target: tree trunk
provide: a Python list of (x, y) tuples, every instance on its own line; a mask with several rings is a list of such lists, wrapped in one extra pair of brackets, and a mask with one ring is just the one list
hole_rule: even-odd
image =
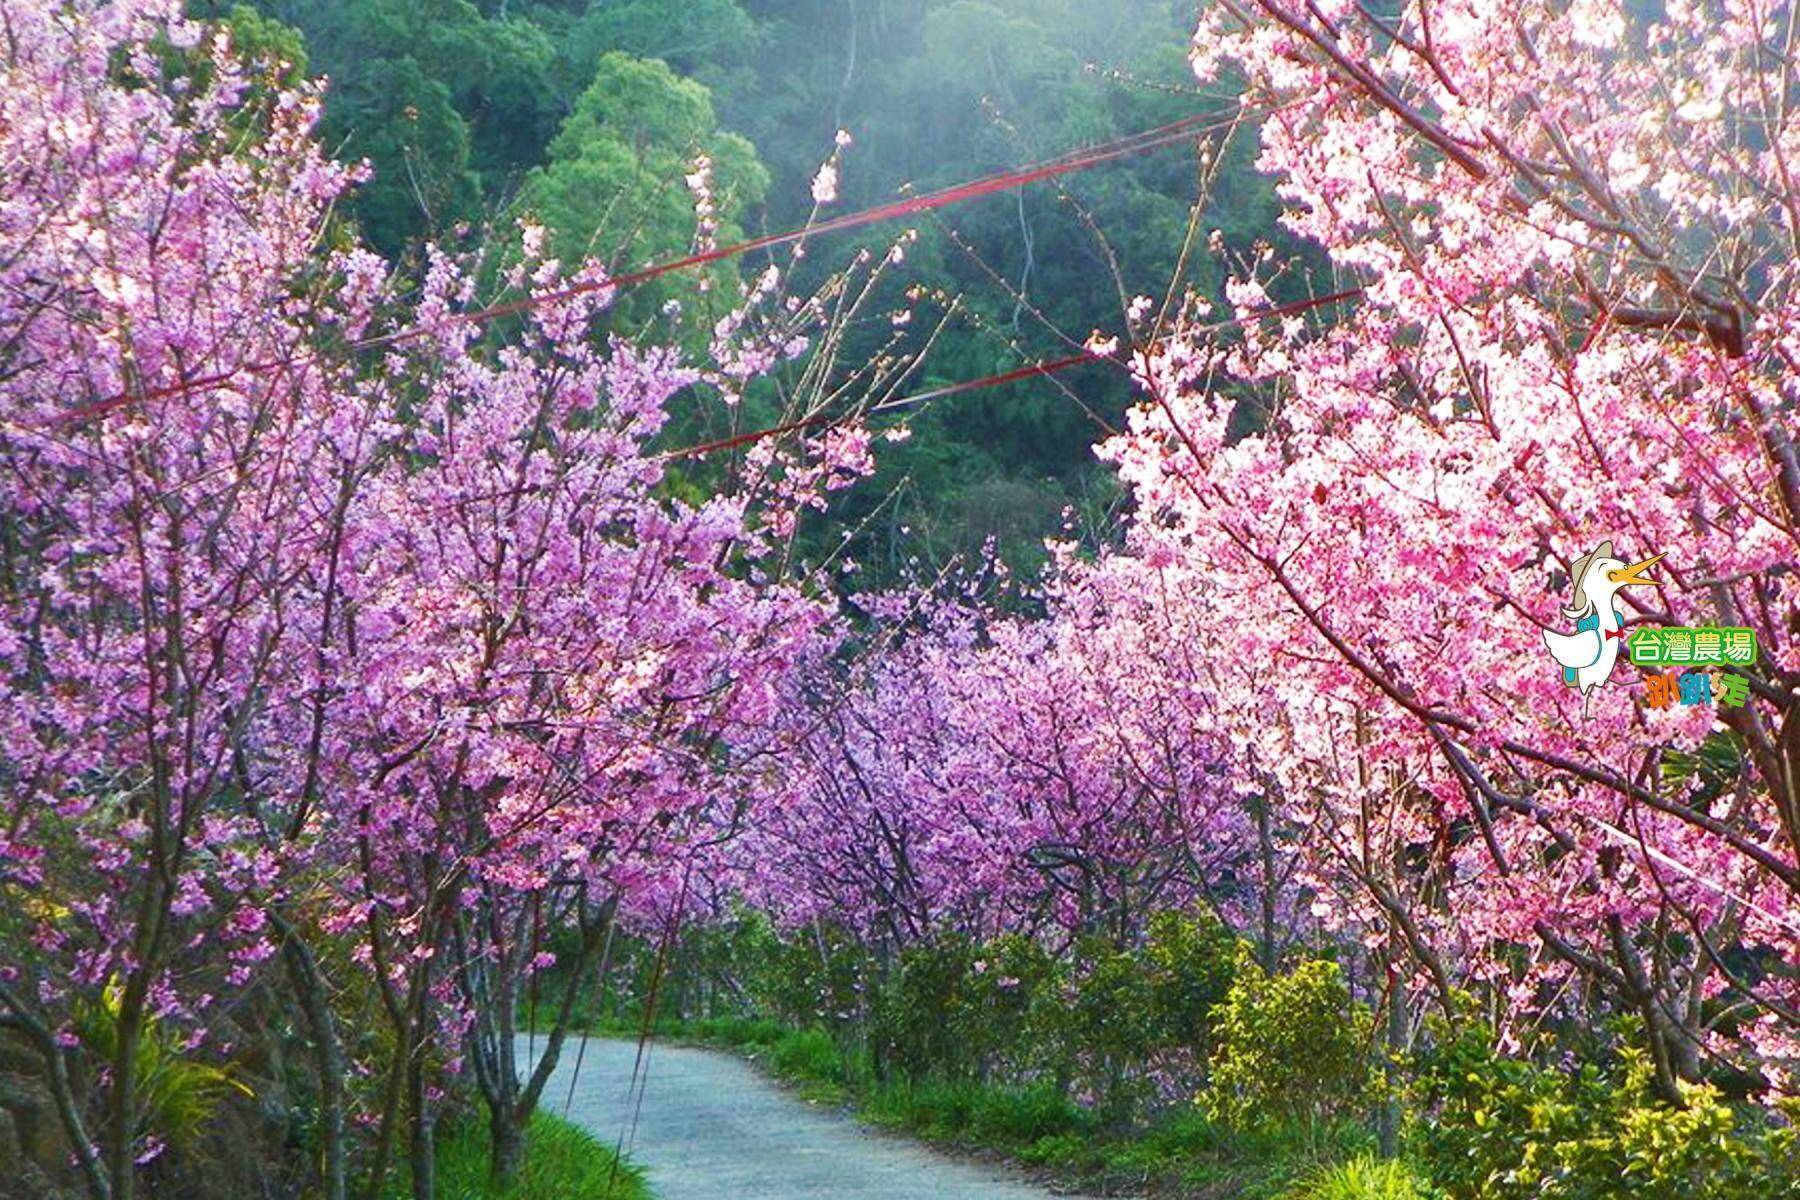
[(516, 1182), (523, 1161), (526, 1145), (524, 1121), (511, 1110), (495, 1110), (490, 1114), (491, 1170), (497, 1193), (506, 1194)]
[(134, 1150), (134, 1103), (137, 1079), (137, 1064), (144, 1017), (143, 994), (135, 976), (126, 985), (113, 1030), (112, 1078), (108, 1100), (106, 1146), (109, 1163), (109, 1194), (113, 1200), (131, 1200), (134, 1191), (136, 1166)]
[(291, 986), (312, 1033), (311, 1046), (318, 1091), (319, 1121), (323, 1143), (322, 1181), (325, 1200), (345, 1200), (347, 1194), (343, 1084), (347, 1069), (328, 998), (314, 955), (290, 922), (281, 914), (271, 914), (274, 926), (283, 937), (283, 953)]
[(1383, 1070), (1385, 1093), (1378, 1117), (1378, 1134), (1380, 1154), (1392, 1159), (1398, 1154), (1402, 1112), (1400, 1094), (1400, 1060), (1406, 1049), (1408, 1017), (1401, 953), (1395, 939), (1390, 937), (1386, 961), (1388, 997), (1384, 1063)]
[(376, 1141), (364, 1193), (365, 1200), (381, 1200), (385, 1195), (384, 1186), (397, 1140), (408, 1076), (409, 1048), (413, 1045), (412, 1023), (407, 1019), (412, 1009), (409, 1004), (393, 1013), (395, 1038)]
[(407, 1068), (410, 1118), (410, 1139), (409, 1150), (413, 1200), (434, 1200), (435, 1192), (434, 1168), (435, 1164), (433, 1118), (428, 1087), (428, 1073), (424, 1059), (427, 1039), (422, 1034), (415, 1044), (409, 1047), (409, 1060)]
[(1266, 794), (1252, 801), (1255, 810), (1262, 875), (1261, 900), (1261, 926), (1258, 950), (1259, 964), (1266, 973), (1273, 974), (1277, 966), (1276, 944), (1276, 870), (1271, 818), (1272, 799)]

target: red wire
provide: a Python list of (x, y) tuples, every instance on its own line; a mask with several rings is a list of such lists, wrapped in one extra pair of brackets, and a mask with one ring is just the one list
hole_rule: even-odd
[(1151, 149), (1193, 135), (1189, 131), (1206, 118), (1196, 115), (1109, 143), (1069, 154), (1036, 166), (995, 175), (818, 222), (794, 230), (758, 237), (658, 264), (622, 275), (449, 317), (442, 321), (372, 338), (357, 344), (359, 350), (416, 338), (440, 326), (461, 321), (485, 321), (602, 289), (632, 286), (675, 272), (791, 243), (813, 236), (903, 217), (1082, 170), (1128, 153)]
[[(1060, 371), (1090, 362), (1115, 361), (1111, 356), (1084, 351), (1061, 358), (1029, 364), (996, 374), (940, 387), (878, 404), (868, 411), (875, 413), (895, 410), (954, 395)], [(660, 457), (667, 459), (695, 457), (838, 419), (825, 414), (809, 417), (703, 444), (664, 452)], [(1190, 332), (1216, 332), (1242, 325), (1250, 321), (1287, 316), (1360, 295), (1363, 289), (1356, 287), (1321, 296), (1262, 309), (1242, 317), (1198, 327)]]
[[(1087, 169), (1129, 153), (1148, 150), (1232, 124), (1248, 111), (1240, 108), (1228, 116), (1196, 114), (1149, 130), (1078, 150), (1033, 166), (1002, 173), (847, 214), (777, 234), (766, 235), (654, 265), (619, 276), (493, 306), (351, 343), (349, 350), (354, 353), (412, 340), (438, 329), (463, 322), (481, 323), (601, 289), (628, 287), (672, 273), (795, 242), (816, 234), (826, 234), (915, 214)], [(227, 382), (238, 376), (273, 370), (289, 364), (291, 359), (255, 361), (209, 376), (139, 392), (125, 392), (76, 409), (58, 418), (59, 423), (76, 424), (129, 404), (181, 395), (197, 389)]]

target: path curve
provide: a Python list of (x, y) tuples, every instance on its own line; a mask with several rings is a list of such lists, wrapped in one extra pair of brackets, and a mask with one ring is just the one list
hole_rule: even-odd
[[(655, 1044), (647, 1049), (647, 1075), (633, 1133), (630, 1085), (637, 1043), (607, 1038), (589, 1038), (567, 1115), (610, 1146), (623, 1144), (629, 1158), (644, 1169), (657, 1200), (1047, 1200), (1055, 1193), (999, 1169), (948, 1159), (910, 1141), (870, 1131), (846, 1116), (811, 1106), (782, 1090), (739, 1056), (721, 1051)], [(563, 1115), (581, 1042), (571, 1038), (541, 1099), (545, 1110)], [(527, 1062), (525, 1037), (521, 1034), (518, 1055)]]

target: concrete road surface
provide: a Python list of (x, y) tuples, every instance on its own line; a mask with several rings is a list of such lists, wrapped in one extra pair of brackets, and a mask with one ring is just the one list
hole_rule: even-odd
[[(1000, 1170), (948, 1159), (912, 1142), (871, 1132), (843, 1115), (813, 1107), (782, 1090), (740, 1057), (725, 1052), (654, 1044), (648, 1048), (640, 1107), (629, 1090), (638, 1046), (632, 1041), (589, 1038), (567, 1115), (611, 1146), (622, 1145), (629, 1158), (645, 1170), (657, 1200), (1047, 1200), (1054, 1193)], [(548, 1111), (562, 1115), (581, 1042), (570, 1040), (541, 1102)], [(526, 1062), (523, 1035), (518, 1054)]]

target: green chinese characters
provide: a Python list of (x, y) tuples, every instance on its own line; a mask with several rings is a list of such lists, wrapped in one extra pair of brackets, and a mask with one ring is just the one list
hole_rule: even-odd
[(1757, 661), (1757, 641), (1754, 629), (1742, 627), (1671, 627), (1641, 628), (1631, 634), (1628, 643), (1629, 660), (1637, 666), (1701, 666), (1712, 665), (1748, 667)]

